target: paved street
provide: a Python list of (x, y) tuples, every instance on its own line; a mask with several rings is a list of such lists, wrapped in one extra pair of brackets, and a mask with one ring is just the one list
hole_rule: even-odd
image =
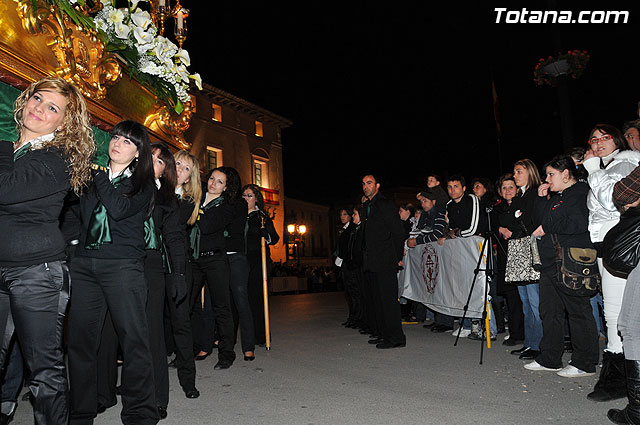
[[(484, 362), (480, 366), (480, 342), (462, 339), (456, 348), (451, 333), (434, 334), (418, 325), (404, 325), (408, 347), (388, 350), (378, 350), (356, 331), (339, 326), (347, 318), (343, 293), (298, 294), (271, 297), (272, 325), (272, 350), (258, 349), (255, 362), (243, 362), (240, 347), (236, 348), (238, 359), (229, 370), (214, 371), (215, 355), (197, 363), (200, 399), (187, 400), (178, 386), (175, 370), (171, 370), (171, 399), (168, 409), (169, 416), (161, 425), (236, 424), (404, 424), (573, 424), (580, 425), (609, 423), (605, 414), (610, 407), (624, 407), (625, 402), (593, 403), (586, 399), (598, 377), (567, 379), (550, 372), (529, 372), (522, 367), (524, 363), (508, 353), (508, 349), (501, 345), (502, 334), (491, 349), (484, 349)], [(97, 417), (96, 424), (119, 424), (120, 404)], [(23, 425), (32, 423), (30, 405), (22, 401), (14, 423)]]

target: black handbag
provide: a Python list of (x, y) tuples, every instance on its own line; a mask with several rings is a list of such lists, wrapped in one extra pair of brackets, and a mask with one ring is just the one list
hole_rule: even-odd
[(597, 263), (597, 251), (592, 248), (583, 248), (561, 247), (554, 234), (553, 236), (554, 246), (556, 250), (557, 288), (566, 294), (572, 296), (583, 296), (590, 297), (596, 294), (600, 287), (601, 283), (601, 278)]
[(621, 215), (620, 220), (615, 226), (608, 231), (604, 238), (602, 245), (602, 254), (603, 262), (607, 270), (614, 276), (626, 279), (631, 271), (637, 266), (640, 259), (640, 208), (631, 208)]

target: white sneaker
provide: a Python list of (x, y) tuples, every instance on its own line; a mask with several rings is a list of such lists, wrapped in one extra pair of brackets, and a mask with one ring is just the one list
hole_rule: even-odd
[[(471, 333), (471, 330), (469, 329), (464, 329), (464, 328), (460, 330), (460, 338), (464, 338), (468, 337)], [(458, 336), (458, 329), (454, 330), (452, 333), (453, 336), (456, 337)]]
[(571, 378), (578, 377), (582, 377), (591, 376), (595, 375), (595, 372), (586, 372), (577, 368), (574, 366), (569, 364), (565, 367), (556, 373), (560, 376)]
[(541, 365), (536, 361), (535, 360), (532, 362), (524, 365), (524, 368), (529, 370), (536, 371), (553, 371), (557, 372), (561, 370), (561, 368), (548, 368)]

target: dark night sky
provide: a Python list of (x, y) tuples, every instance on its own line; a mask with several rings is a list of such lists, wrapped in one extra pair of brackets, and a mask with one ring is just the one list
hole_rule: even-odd
[[(445, 175), (460, 171), (469, 180), (476, 175), (494, 178), (511, 168), (514, 161), (528, 156), (540, 166), (563, 148), (556, 88), (534, 86), (532, 70), (540, 57), (556, 54), (552, 30), (557, 30), (562, 50), (588, 50), (592, 58), (582, 79), (569, 81), (575, 144), (582, 144), (594, 123), (605, 122), (620, 126), (624, 121), (637, 117), (637, 103), (640, 99), (640, 79), (637, 74), (640, 7), (631, 10), (628, 24), (575, 24), (559, 25), (495, 24), (494, 7), (535, 10), (629, 10), (630, 2), (568, 2), (560, 0), (484, 3), (472, 10), (455, 1), (435, 9), (431, 3), (418, 6), (405, 1), (375, 5), (370, 2), (300, 2), (293, 4), (221, 2), (205, 10), (202, 2), (183, 0), (183, 6), (190, 8), (188, 48), (192, 59), (191, 72), (199, 72), (208, 83), (290, 119), (295, 125), (283, 131), (283, 155), (286, 196), (327, 204), (358, 195), (362, 173), (377, 172), (385, 186), (424, 186), (426, 172), (433, 171)], [(503, 131), (499, 156), (491, 97), (492, 76), (498, 93)]]

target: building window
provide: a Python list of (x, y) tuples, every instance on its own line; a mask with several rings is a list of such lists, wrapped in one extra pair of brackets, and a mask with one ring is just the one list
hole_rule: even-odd
[(258, 121), (255, 121), (255, 135), (259, 137), (263, 137), (263, 126), (262, 122)]
[(213, 121), (222, 122), (222, 111), (221, 106), (216, 104), (212, 103), (212, 119)]
[(206, 162), (209, 170), (213, 170), (215, 168), (222, 166), (223, 162), (222, 161), (222, 150), (213, 147), (207, 146), (206, 154), (207, 154)]
[(268, 188), (269, 184), (268, 179), (268, 169), (267, 162), (259, 160), (254, 158), (253, 163), (253, 176), (254, 184), (258, 185), (259, 187), (263, 187)]

